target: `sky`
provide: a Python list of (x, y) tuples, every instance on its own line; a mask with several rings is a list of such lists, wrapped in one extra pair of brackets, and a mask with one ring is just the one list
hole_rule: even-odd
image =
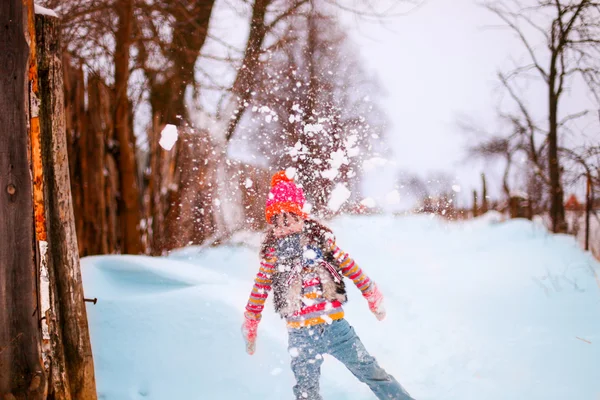
[[(486, 172), (490, 196), (499, 196), (501, 187), (502, 165), (498, 162), (473, 159), (464, 150), (474, 140), (460, 128), (458, 121), (468, 118), (487, 130), (494, 130), (498, 125), (495, 107), (508, 101), (497, 79), (498, 71), (507, 71), (528, 61), (524, 48), (513, 33), (501, 24), (499, 19), (475, 0), (424, 0), (421, 5), (405, 16), (393, 17), (374, 23), (346, 14), (340, 15), (366, 65), (377, 77), (387, 96), (380, 101), (387, 113), (390, 123), (387, 139), (394, 153), (390, 165), (372, 172), (364, 193), (383, 200), (392, 188), (399, 170), (425, 176), (439, 170), (448, 173), (462, 189), (457, 198), (463, 203), (470, 203), (473, 189), (480, 190), (481, 173)], [(545, 116), (546, 88), (534, 82), (528, 89), (527, 104), (541, 117)], [(565, 112), (571, 107), (578, 111), (591, 103), (581, 90), (573, 90), (563, 102)], [(597, 130), (588, 129), (588, 140), (597, 140)]]
[(450, 174), (461, 187), (463, 201), (470, 199), (472, 188), (479, 188), (481, 172), (489, 173), (491, 181), (499, 179), (501, 171), (496, 163), (485, 163), (479, 160), (469, 160), (464, 150), (469, 138), (459, 127), (458, 120), (465, 116), (485, 126), (493, 127), (495, 119), (494, 111), (498, 88), (496, 73), (519, 46), (508, 31), (492, 27), (498, 23), (491, 14), (472, 0), (427, 0), (421, 6), (405, 16), (391, 18), (377, 23), (367, 22), (348, 15), (343, 16), (345, 24), (369, 70), (375, 73), (386, 94), (381, 103), (387, 113), (390, 123), (387, 139), (394, 155), (389, 166), (373, 173), (365, 188), (365, 193), (383, 199), (392, 188), (396, 171), (405, 171), (425, 176), (437, 170)]

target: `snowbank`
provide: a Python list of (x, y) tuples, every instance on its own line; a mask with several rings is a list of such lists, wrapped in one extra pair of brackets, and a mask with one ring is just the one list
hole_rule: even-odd
[[(581, 250), (572, 237), (549, 234), (544, 228), (521, 219), (499, 223), (491, 217), (456, 225), (423, 215), (395, 218), (387, 216), (340, 217), (333, 225), (340, 245), (355, 257), (386, 295), (388, 319), (378, 323), (355, 288), (350, 288), (347, 317), (370, 350), (416, 399), (487, 399), (593, 399), (600, 391), (600, 264)], [(285, 325), (273, 314), (270, 300), (260, 329), (256, 355), (246, 356), (240, 333), (243, 309), (258, 262), (254, 240), (239, 240), (245, 244), (206, 249), (183, 249), (166, 258), (110, 256), (82, 259), (86, 297), (98, 297), (97, 305), (88, 308), (100, 399), (248, 399), (273, 400), (292, 399), (293, 376), (289, 370)], [(325, 400), (374, 399), (373, 395), (336, 361), (328, 358), (323, 367), (322, 390)]]

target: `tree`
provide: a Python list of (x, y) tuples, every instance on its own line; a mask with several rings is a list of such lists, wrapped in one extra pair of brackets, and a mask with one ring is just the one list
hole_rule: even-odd
[(379, 138), (383, 132), (381, 114), (376, 101), (369, 100), (369, 96), (377, 97), (378, 90), (376, 83), (363, 72), (360, 58), (354, 57), (351, 44), (333, 16), (308, 7), (291, 18), (280, 29), (290, 34), (282, 34), (281, 45), (269, 52), (261, 65), (259, 79), (268, 84), (258, 89), (250, 104), (254, 110), (243, 123), (241, 133), (257, 132), (248, 134), (256, 138), (254, 147), (266, 160), (273, 169), (295, 167), (298, 173), (297, 179), (301, 182), (316, 212), (324, 211), (329, 199), (332, 188), (338, 184), (344, 185), (356, 198), (360, 198), (360, 180), (363, 161), (373, 155), (373, 137)]
[[(543, 132), (545, 139), (546, 164), (550, 197), (550, 213), (553, 232), (566, 231), (559, 145), (562, 129), (567, 122), (584, 114), (580, 113), (566, 116), (561, 119), (560, 105), (565, 93), (573, 84), (575, 77), (582, 77), (588, 84), (593, 93), (597, 93), (600, 74), (598, 59), (598, 47), (600, 36), (596, 21), (600, 15), (600, 4), (591, 0), (535, 0), (532, 5), (525, 5), (521, 2), (505, 0), (486, 3), (486, 8), (495, 14), (516, 34), (527, 53), (530, 63), (518, 67), (507, 74), (500, 74), (501, 81), (517, 104), (522, 118), (527, 124), (530, 131)], [(513, 85), (514, 79), (526, 77), (530, 71), (542, 80), (547, 90), (547, 128), (542, 130), (536, 127), (523, 99), (516, 92)], [(538, 49), (538, 43), (541, 40), (546, 48), (542, 51)]]
[(506, 199), (509, 199), (511, 195), (511, 191), (509, 179), (515, 151), (512, 147), (509, 139), (502, 137), (491, 137), (486, 139), (468, 149), (471, 156), (486, 158), (497, 158), (504, 159), (505, 164), (502, 181), (502, 188)]
[(584, 182), (585, 192), (585, 233), (584, 246), (586, 250), (589, 250), (590, 234), (590, 221), (595, 195), (600, 185), (600, 146), (584, 146), (571, 150), (564, 149), (563, 152), (565, 158), (573, 164), (570, 167), (567, 177), (572, 185), (582, 181)]
[[(206, 195), (209, 186), (207, 166), (203, 161), (212, 145), (207, 137), (195, 138), (186, 104), (186, 91), (191, 86), (195, 86), (195, 65), (208, 36), (209, 24), (215, 0), (175, 1), (142, 2), (136, 22), (138, 34), (136, 44), (139, 54), (137, 63), (147, 77), (149, 97), (152, 115), (152, 125), (148, 132), (149, 140), (148, 173), (149, 177), (148, 194), (149, 204), (150, 238), (153, 254), (160, 254), (163, 250), (186, 244), (191, 241), (189, 228), (183, 232), (182, 218), (187, 218), (204, 229), (206, 237), (212, 233), (213, 226), (211, 201), (195, 202), (198, 191)], [(166, 124), (177, 125), (184, 135), (175, 150), (175, 154), (168, 154), (158, 146), (160, 132)], [(183, 203), (192, 210), (202, 209), (202, 221), (180, 208)], [(164, 40), (160, 34), (163, 25), (171, 29), (171, 40)], [(200, 169), (204, 170), (205, 179), (192, 176)], [(189, 147), (181, 157), (182, 145)], [(199, 165), (190, 165), (193, 159)]]
[[(486, 159), (499, 159), (504, 161), (504, 171), (502, 181), (502, 189), (508, 202), (515, 192), (526, 192), (529, 204), (535, 214), (547, 211), (549, 202), (546, 192), (550, 185), (545, 162), (547, 158), (544, 150), (547, 145), (545, 141), (539, 141), (541, 135), (540, 130), (533, 122), (527, 110), (524, 106), (520, 109), (523, 114), (498, 110), (499, 122), (495, 131), (489, 131), (480, 127), (469, 121), (463, 121), (459, 124), (465, 132), (473, 136), (474, 144), (468, 148), (468, 155)], [(522, 157), (525, 161), (521, 163), (515, 161)], [(514, 93), (509, 86), (508, 93)]]
[(408, 195), (414, 197), (418, 205), (417, 212), (434, 213), (450, 218), (456, 218), (455, 207), (455, 194), (452, 185), (453, 180), (451, 175), (443, 171), (433, 171), (423, 178), (415, 174), (404, 172), (400, 174), (397, 180), (397, 187), (401, 188), (406, 190)]
[[(255, 79), (255, 72), (264, 49), (265, 40), (277, 25), (308, 1), (258, 0), (251, 5), (249, 19), (249, 34), (239, 59), (222, 60), (236, 67), (231, 86), (222, 88), (223, 94), (216, 115), (203, 111), (199, 124), (193, 125), (185, 94), (188, 87), (193, 87), (197, 98), (203, 85), (196, 78), (196, 62), (202, 55), (202, 47), (208, 36), (208, 28), (213, 2), (202, 1), (188, 2), (150, 2), (142, 9), (148, 14), (138, 24), (142, 33), (138, 46), (141, 50), (140, 62), (149, 79), (151, 103), (154, 117), (152, 135), (158, 135), (165, 123), (177, 124), (187, 139), (179, 142), (174, 152), (167, 156), (161, 149), (151, 146), (149, 159), (151, 179), (151, 210), (155, 252), (181, 245), (200, 242), (213, 233), (223, 234), (233, 228), (224, 216), (231, 194), (225, 190), (231, 180), (226, 171), (226, 148), (248, 103), (248, 97), (260, 82)], [(182, 230), (181, 220), (192, 217), (189, 212), (202, 211), (201, 224), (204, 234), (190, 238), (191, 232)], [(160, 40), (160, 36), (154, 33), (162, 29), (159, 25), (162, 20), (177, 22), (170, 24), (173, 40), (169, 43)], [(177, 238), (178, 243), (161, 243), (161, 237)], [(162, 174), (165, 162), (171, 164), (169, 177)], [(195, 160), (201, 164), (195, 170), (193, 165), (183, 164)], [(156, 23), (153, 12), (163, 16)], [(187, 143), (195, 143), (190, 149), (182, 149)], [(168, 107), (172, 112), (162, 112), (161, 107)], [(181, 151), (192, 152), (180, 158)], [(186, 203), (187, 212), (180, 207)], [(159, 141), (153, 136), (150, 143)], [(201, 189), (203, 194), (199, 198), (197, 194)]]

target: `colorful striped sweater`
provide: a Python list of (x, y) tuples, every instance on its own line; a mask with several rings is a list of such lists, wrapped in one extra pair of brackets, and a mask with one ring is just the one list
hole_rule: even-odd
[[(302, 276), (302, 305), (301, 309), (286, 319), (288, 328), (298, 328), (317, 325), (344, 318), (344, 312), (341, 304), (338, 300), (328, 301), (322, 295), (322, 289), (320, 280), (316, 273), (307, 272)], [(255, 282), (248, 301), (245, 314), (247, 318), (260, 320), (268, 294), (271, 290), (273, 282), (272, 278), (277, 269), (277, 258), (275, 254), (275, 249), (270, 249), (261, 261), (260, 267), (255, 279)], [(342, 275), (352, 280), (359, 290), (363, 293), (367, 292), (371, 286), (371, 281), (350, 256), (339, 248), (333, 239), (328, 239), (326, 243), (326, 251), (330, 253), (335, 261), (335, 267), (340, 271)]]

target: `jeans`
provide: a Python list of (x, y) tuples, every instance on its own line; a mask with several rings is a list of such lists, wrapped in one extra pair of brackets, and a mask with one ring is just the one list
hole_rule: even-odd
[(323, 362), (322, 354), (330, 354), (341, 362), (362, 382), (368, 385), (378, 399), (399, 400), (414, 400), (390, 374), (380, 367), (374, 357), (369, 354), (353, 329), (346, 320), (340, 319), (332, 323), (296, 329), (289, 329), (289, 351), (292, 357), (291, 366), (297, 382), (293, 389), (297, 400), (322, 400), (319, 390), (320, 369)]

